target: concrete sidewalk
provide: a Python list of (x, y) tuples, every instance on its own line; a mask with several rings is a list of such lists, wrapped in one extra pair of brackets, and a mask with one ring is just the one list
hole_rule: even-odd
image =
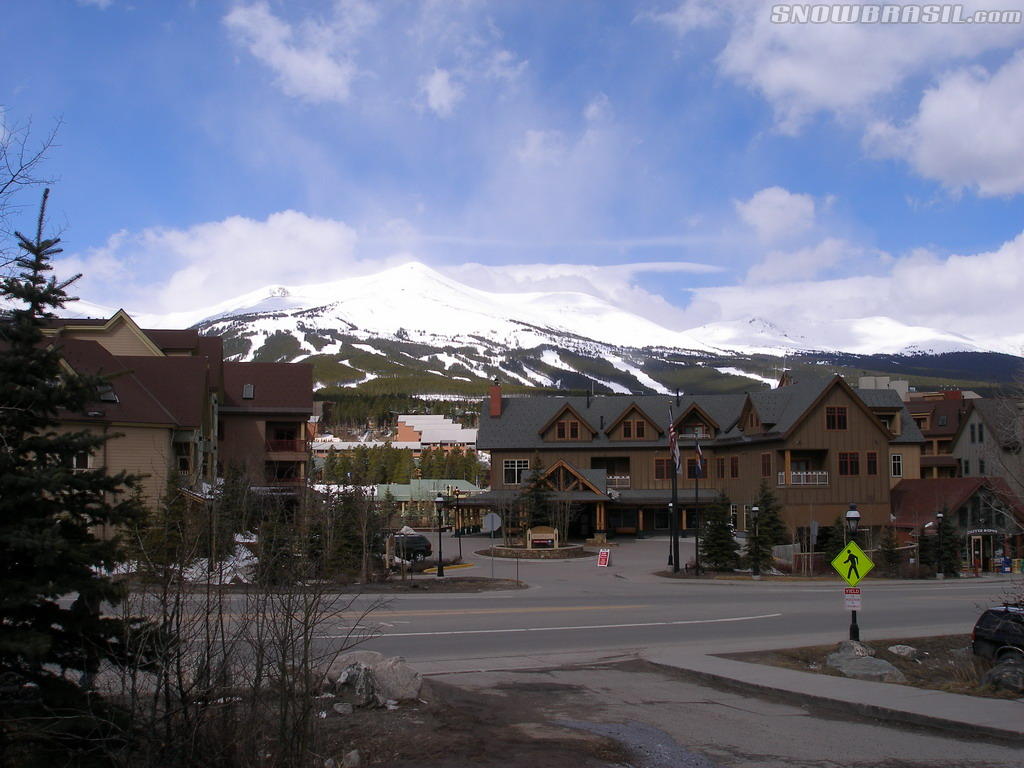
[(725, 659), (714, 656), (665, 648), (640, 654), (647, 661), (681, 670), (701, 680), (743, 691), (781, 696), (797, 704), (809, 704), (839, 712), (851, 712), (889, 722), (930, 728), (965, 735), (981, 736), (1024, 744), (1024, 699), (1009, 700), (983, 698), (923, 689), (910, 686), (866, 681)]

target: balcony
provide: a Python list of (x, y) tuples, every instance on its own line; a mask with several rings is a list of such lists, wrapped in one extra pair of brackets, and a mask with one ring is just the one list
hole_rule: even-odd
[(631, 488), (631, 476), (628, 474), (618, 474), (616, 475), (608, 475), (606, 478), (606, 487), (609, 489), (623, 490)]
[(308, 448), (308, 444), (305, 440), (289, 439), (273, 439), (266, 441), (265, 446), (266, 451), (271, 452), (307, 452)]
[(778, 487), (784, 487), (789, 486), (793, 487), (816, 486), (827, 486), (829, 483), (829, 473), (826, 471), (800, 471), (800, 472), (790, 472), (790, 481), (786, 483), (786, 472), (778, 472)]

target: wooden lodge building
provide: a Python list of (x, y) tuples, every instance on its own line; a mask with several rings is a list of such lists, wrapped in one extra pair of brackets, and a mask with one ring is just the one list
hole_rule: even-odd
[[(669, 413), (671, 409), (683, 463), (678, 481), (678, 525), (691, 533), (697, 524), (697, 514), (724, 494), (731, 500), (734, 525), (739, 532), (747, 529), (749, 514), (762, 482), (768, 481), (783, 508), (783, 517), (790, 530), (831, 525), (854, 501), (862, 514), (862, 527), (876, 530), (890, 522), (890, 491), (903, 477), (920, 478), (920, 457), (924, 439), (897, 392), (890, 390), (854, 390), (840, 377), (795, 382), (785, 375), (778, 388), (741, 395), (521, 397), (503, 397), (499, 384), (493, 385), (485, 402), (478, 435), (478, 447), (491, 453), (491, 490), (474, 501), (498, 510), (510, 509), (532, 475), (531, 467), (537, 460), (554, 493), (553, 501), (579, 505), (572, 534), (600, 539), (607, 535), (639, 535), (669, 531), (672, 461), (668, 446)], [(696, 444), (704, 454), (704, 477), (697, 477)]]

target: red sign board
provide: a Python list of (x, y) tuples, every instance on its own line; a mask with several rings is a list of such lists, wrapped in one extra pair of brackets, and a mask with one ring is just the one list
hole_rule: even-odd
[(597, 562), (597, 567), (608, 567), (610, 560), (610, 549), (600, 549)]

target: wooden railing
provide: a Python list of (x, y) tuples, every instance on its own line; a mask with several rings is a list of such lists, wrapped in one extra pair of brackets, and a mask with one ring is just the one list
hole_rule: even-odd
[(778, 486), (827, 486), (829, 483), (829, 473), (826, 471), (802, 471), (789, 473), (790, 479), (787, 484), (786, 477), (787, 473), (783, 472), (778, 472)]
[(306, 452), (308, 449), (308, 444), (305, 440), (287, 439), (283, 440), (266, 440), (266, 450), (272, 452)]
[(608, 475), (606, 479), (607, 483), (607, 488), (614, 489), (631, 489), (631, 476), (627, 474), (623, 475)]

